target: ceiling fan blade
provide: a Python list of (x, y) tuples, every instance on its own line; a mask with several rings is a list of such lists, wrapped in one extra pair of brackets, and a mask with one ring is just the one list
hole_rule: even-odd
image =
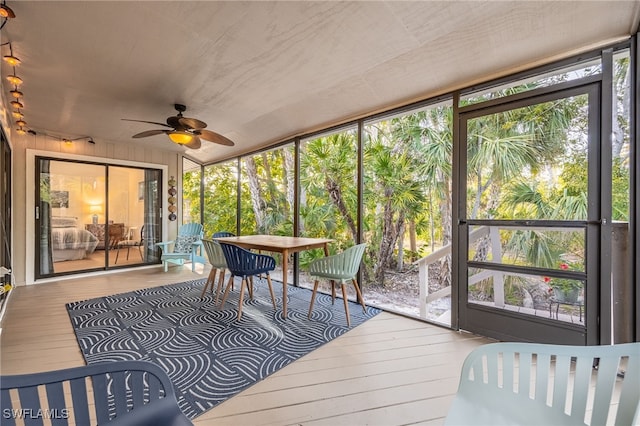
[(235, 146), (234, 142), (223, 136), (217, 133), (207, 130), (200, 130), (196, 132), (201, 138), (211, 142), (227, 146)]
[(207, 127), (207, 123), (204, 122), (200, 120), (193, 118), (184, 117), (180, 117), (179, 116), (178, 121), (183, 127), (186, 127), (190, 129), (203, 129)]
[(142, 138), (166, 133), (167, 131), (159, 129), (155, 130), (150, 130), (139, 133), (132, 136), (132, 138)]
[(201, 141), (199, 137), (198, 136), (194, 136), (191, 142), (187, 144), (185, 144), (185, 146), (191, 149), (199, 149), (201, 146)]
[(124, 121), (138, 122), (152, 124), (158, 125), (166, 127), (173, 127), (166, 124), (157, 122), (147, 121), (140, 120), (126, 119), (120, 119)]

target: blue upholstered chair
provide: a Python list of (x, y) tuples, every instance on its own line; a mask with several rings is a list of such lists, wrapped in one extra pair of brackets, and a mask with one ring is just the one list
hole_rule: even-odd
[(309, 274), (315, 278), (315, 282), (310, 304), (308, 315), (310, 319), (319, 283), (319, 278), (329, 279), (332, 287), (332, 299), (335, 300), (335, 281), (340, 281), (342, 290), (344, 307), (348, 326), (350, 326), (350, 319), (345, 281), (352, 281), (361, 305), (366, 313), (366, 307), (360, 290), (356, 278), (357, 273), (366, 247), (366, 243), (362, 243), (351, 247), (338, 254), (317, 259), (311, 262), (309, 266)]
[(195, 271), (195, 264), (200, 263), (204, 265), (206, 261), (203, 251), (203, 245), (201, 240), (203, 236), (203, 226), (198, 223), (190, 223), (180, 226), (176, 240), (156, 243), (162, 250), (161, 259), (166, 273), (168, 269), (168, 263), (174, 263), (182, 266), (187, 261), (191, 261), (192, 271)]
[(219, 270), (218, 282), (216, 290), (215, 303), (218, 303), (220, 292), (224, 281), (225, 273), (227, 266), (225, 257), (219, 242), (207, 239), (203, 239), (202, 242), (210, 264), (211, 264), (212, 268), (205, 284), (201, 296), (202, 299), (208, 287), (213, 292), (217, 270)]
[(231, 276), (226, 286), (220, 308), (224, 307), (229, 291), (233, 284), (234, 278), (237, 276), (242, 278), (239, 300), (238, 313), (238, 320), (241, 318), (245, 287), (247, 287), (250, 297), (253, 298), (253, 281), (251, 277), (265, 273), (268, 284), (274, 309), (276, 309), (275, 298), (269, 272), (275, 270), (275, 259), (271, 256), (254, 253), (235, 245), (222, 242), (219, 242), (224, 254), (227, 266), (231, 273)]
[[(166, 373), (156, 365), (146, 361), (118, 361), (101, 363), (55, 371), (0, 377), (0, 407), (3, 414), (2, 425), (16, 425), (15, 418), (22, 414), (27, 425), (42, 425), (44, 416), (51, 419), (53, 425), (68, 425), (71, 417), (76, 425), (104, 424), (119, 425), (192, 425), (192, 423), (180, 410), (172, 384)], [(70, 398), (65, 398), (65, 384), (70, 392)], [(17, 391), (19, 402), (12, 397), (12, 393)], [(43, 394), (43, 399), (47, 402), (42, 405), (39, 393)], [(92, 418), (94, 410), (88, 407), (93, 405), (96, 418)], [(41, 417), (37, 418), (37, 413), (44, 413)]]

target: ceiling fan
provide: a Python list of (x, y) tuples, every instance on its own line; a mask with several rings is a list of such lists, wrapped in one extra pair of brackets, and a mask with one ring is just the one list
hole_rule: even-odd
[(139, 122), (153, 124), (170, 128), (171, 129), (163, 129), (149, 130), (133, 135), (132, 138), (142, 138), (162, 134), (167, 134), (174, 143), (185, 146), (192, 149), (197, 149), (201, 147), (201, 139), (211, 142), (227, 146), (234, 146), (234, 142), (219, 134), (208, 130), (203, 130), (207, 127), (206, 123), (197, 119), (185, 117), (181, 114), (186, 110), (186, 106), (181, 104), (174, 104), (174, 108), (179, 112), (176, 116), (171, 116), (166, 119), (166, 123), (155, 122), (142, 120), (121, 119), (125, 121)]

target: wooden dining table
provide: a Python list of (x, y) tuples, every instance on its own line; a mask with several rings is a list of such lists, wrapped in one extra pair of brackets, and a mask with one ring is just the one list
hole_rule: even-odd
[(222, 237), (214, 239), (220, 242), (231, 243), (247, 249), (252, 249), (280, 253), (282, 254), (283, 288), (283, 317), (287, 318), (287, 279), (288, 257), (290, 254), (312, 249), (323, 248), (325, 256), (329, 256), (328, 243), (334, 241), (330, 239), (266, 235), (243, 235), (245, 236)]

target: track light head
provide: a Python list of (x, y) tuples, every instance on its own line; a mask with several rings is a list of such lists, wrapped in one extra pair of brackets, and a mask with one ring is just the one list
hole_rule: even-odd
[(12, 9), (6, 5), (5, 1), (4, 0), (0, 6), (0, 17), (3, 18), (11, 19), (16, 17), (16, 16)]

